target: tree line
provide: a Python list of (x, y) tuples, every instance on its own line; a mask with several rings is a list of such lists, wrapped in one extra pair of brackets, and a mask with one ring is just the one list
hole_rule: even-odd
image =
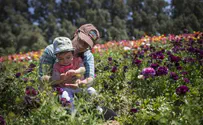
[(0, 0), (0, 56), (14, 53), (25, 52), (34, 50), (38, 50), (45, 47), (52, 42), (55, 37), (60, 36), (72, 37), (77, 27), (86, 23), (92, 23), (97, 27), (101, 34), (100, 44), (110, 40), (127, 40), (138, 39), (147, 33), (147, 35), (174, 34), (179, 34), (184, 32), (203, 31), (203, 0), (171, 0), (169, 3), (165, 0)]

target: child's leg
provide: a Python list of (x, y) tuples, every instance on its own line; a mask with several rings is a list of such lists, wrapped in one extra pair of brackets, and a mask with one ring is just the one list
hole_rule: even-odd
[(74, 110), (74, 93), (78, 92), (80, 90), (76, 89), (77, 90), (69, 88), (64, 88), (64, 90), (68, 93), (69, 97), (69, 100), (71, 105), (70, 109), (72, 113)]
[(61, 95), (59, 95), (59, 101), (61, 102), (62, 106), (70, 108), (71, 106), (71, 99), (68, 92), (67, 91), (63, 91)]

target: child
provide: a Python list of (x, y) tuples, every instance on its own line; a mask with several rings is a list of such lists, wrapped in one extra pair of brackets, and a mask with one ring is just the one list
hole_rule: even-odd
[[(71, 111), (73, 111), (73, 99), (74, 93), (79, 92), (81, 88), (73, 89), (66, 87), (63, 86), (65, 84), (69, 84), (67, 85), (73, 84), (77, 84), (78, 86), (83, 85), (82, 83), (83, 81), (81, 77), (79, 77), (84, 75), (85, 69), (81, 58), (79, 57), (74, 57), (74, 49), (72, 45), (72, 43), (70, 39), (66, 37), (58, 37), (56, 38), (55, 38), (53, 43), (54, 49), (54, 53), (56, 56), (58, 60), (58, 62), (54, 64), (52, 76), (52, 80), (54, 80), (56, 84), (54, 85), (60, 87), (56, 87), (60, 94), (59, 98), (64, 106), (69, 106), (71, 107)], [(69, 82), (71, 81), (66, 81), (66, 74), (67, 72), (71, 72), (73, 74), (70, 76), (69, 74), (69, 77), (75, 77), (76, 78), (75, 81)], [(62, 86), (64, 87), (60, 88), (61, 84)], [(87, 89), (91, 89), (93, 88), (89, 88)], [(88, 81), (91, 82), (93, 81)]]

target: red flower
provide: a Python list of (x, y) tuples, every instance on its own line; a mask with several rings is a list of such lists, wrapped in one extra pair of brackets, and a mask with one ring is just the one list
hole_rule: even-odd
[(134, 108), (130, 109), (130, 112), (135, 113), (139, 112), (138, 111), (138, 109), (137, 108)]
[(117, 70), (117, 68), (118, 67), (114, 66), (111, 71), (111, 72), (115, 73)]

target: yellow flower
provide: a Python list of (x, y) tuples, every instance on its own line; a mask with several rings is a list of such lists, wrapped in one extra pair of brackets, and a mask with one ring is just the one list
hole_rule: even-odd
[(57, 92), (55, 92), (51, 93), (55, 96), (57, 95)]
[(41, 120), (41, 123), (45, 124), (45, 120), (43, 120), (45, 119)]
[(15, 100), (16, 104), (19, 104), (21, 101), (22, 100), (18, 97), (17, 96)]
[(14, 112), (9, 112), (8, 117), (13, 118), (16, 116)]

